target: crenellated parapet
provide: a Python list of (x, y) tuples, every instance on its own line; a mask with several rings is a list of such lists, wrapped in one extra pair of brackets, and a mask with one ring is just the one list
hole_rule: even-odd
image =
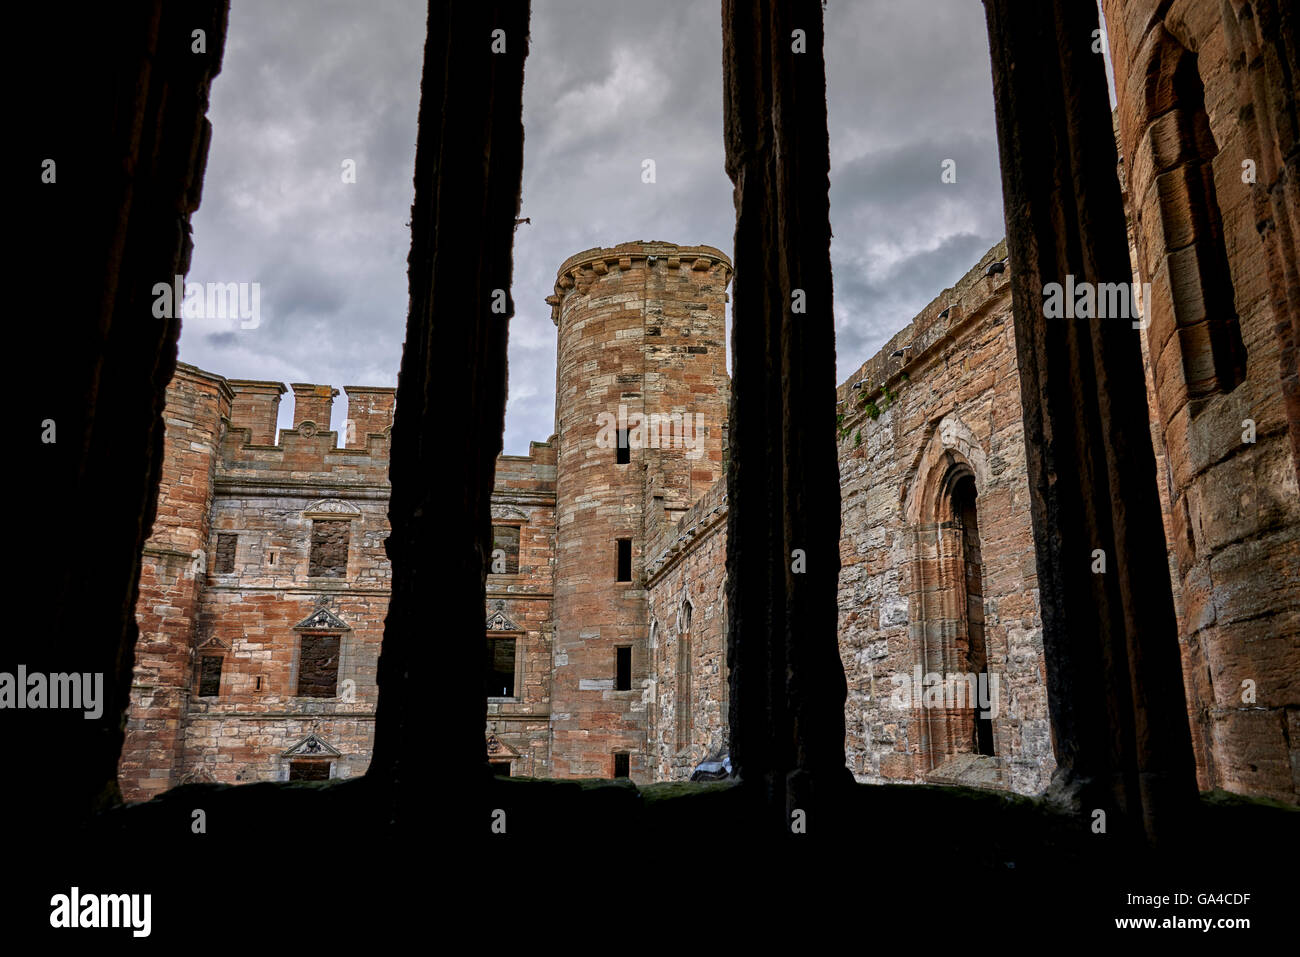
[(559, 268), (553, 294), (545, 300), (551, 307), (553, 321), (558, 327), (563, 299), (568, 292), (575, 289), (584, 296), (597, 278), (608, 274), (611, 270), (630, 271), (636, 266), (643, 265), (671, 270), (685, 269), (719, 278), (724, 286), (729, 282), (733, 269), (731, 261), (722, 251), (710, 246), (679, 246), (673, 243), (640, 241), (620, 244), (614, 247), (595, 247), (569, 257)]
[(349, 411), (343, 427), (343, 445), (338, 431), (330, 430), (333, 403), (340, 391), (328, 385), (292, 383), (294, 401), (293, 428), (276, 431), (280, 400), (289, 389), (276, 381), (225, 379), (234, 397), (221, 448), (220, 472), (223, 479), (268, 479), (296, 481), (326, 479), (330, 482), (386, 486), (396, 389), (391, 387), (345, 386)]

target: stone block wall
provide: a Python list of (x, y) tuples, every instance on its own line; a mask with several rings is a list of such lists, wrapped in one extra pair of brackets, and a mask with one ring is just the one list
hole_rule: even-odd
[(550, 443), (531, 442), (528, 456), (499, 456), (491, 507), (494, 524), (518, 528), (517, 572), (507, 574), (487, 574), (487, 633), (489, 638), (514, 640), (515, 662), (514, 696), (488, 698), (487, 709), (488, 758), (501, 773), (505, 770), (498, 762), (508, 764), (510, 776), (551, 777), (550, 721), (552, 682), (556, 444), (553, 437)]
[(139, 595), (136, 607), (139, 630), (129, 705), (129, 718), (119, 766), (119, 782), (125, 801), (147, 800), (170, 787), (181, 772), (182, 726), (191, 689), (192, 639), (201, 611), (201, 596), (205, 580), (223, 420), (230, 412), (233, 395), (223, 379), (179, 363), (164, 412), (165, 435), (162, 483), (152, 532), (144, 547)]
[[(846, 752), (850, 769), (861, 782), (940, 781), (1039, 793), (1045, 787), (1054, 767), (1045, 691), (1045, 674), (1008, 275), (997, 267), (1007, 258), (1001, 243), (839, 387), (842, 512), (840, 599), (840, 649), (848, 681)], [(998, 679), (998, 708), (993, 720), (993, 755), (977, 755), (954, 729), (971, 715), (917, 694), (915, 673), (965, 673), (964, 652), (969, 641), (961, 531), (951, 506), (951, 481), (964, 475), (973, 478), (982, 560), (983, 629), (988, 673)]]
[(1159, 3), (1154, 0), (1104, 0), (1119, 101), (1119, 124), (1130, 195), (1137, 211), (1134, 226), (1139, 272), (1152, 289), (1146, 344), (1153, 365), (1154, 404), (1167, 452), (1171, 514), (1169, 543), (1181, 585), (1181, 641), (1200, 785), (1296, 802), (1300, 796), (1300, 499), (1297, 493), (1296, 319), (1300, 301), (1296, 243), (1300, 220), (1295, 115), (1285, 110), (1286, 96), (1264, 96), (1265, 89), (1285, 90), (1277, 65), (1279, 10), (1273, 2)]
[[(727, 385), (722, 335), (730, 261), (718, 249), (640, 242), (581, 252), (561, 264), (550, 304), (558, 332), (556, 415), (557, 452), (554, 676), (552, 710), (554, 777), (613, 777), (621, 755), (627, 755), (628, 775), (637, 782), (654, 780), (646, 751), (646, 728), (640, 688), (616, 688), (618, 650), (631, 648), (633, 678), (645, 676), (650, 668), (644, 568), (646, 526), (664, 512), (681, 513), (722, 476), (722, 426), (727, 414)], [(615, 430), (628, 430), (626, 461), (620, 463)]]
[(647, 540), (646, 584), (649, 608), (648, 670), (644, 677), (633, 671), (646, 713), (649, 767), (654, 780), (687, 780), (698, 763), (728, 750), (728, 703), (726, 573), (726, 480), (721, 480), (675, 521), (667, 519), (650, 529)]

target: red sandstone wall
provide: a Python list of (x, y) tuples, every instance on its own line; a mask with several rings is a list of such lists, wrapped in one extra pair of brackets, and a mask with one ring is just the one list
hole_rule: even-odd
[(119, 782), (125, 801), (145, 801), (170, 787), (180, 775), (181, 729), (191, 690), (193, 636), (207, 576), (193, 555), (200, 551), (210, 567), (209, 529), (223, 417), (229, 414), (233, 396), (223, 379), (179, 363), (169, 391), (165, 412), (165, 446), (157, 512), (151, 536), (145, 545), (137, 610), (139, 632), (125, 740), (119, 766)]
[[(1157, 0), (1105, 0), (1130, 194), (1141, 213), (1135, 229), (1141, 278), (1152, 284), (1151, 325), (1145, 333), (1154, 364), (1154, 388), (1170, 469), (1171, 544), (1181, 579), (1184, 615), (1180, 628), (1201, 785), (1296, 802), (1300, 795), (1300, 509), (1291, 443), (1299, 424), (1288, 410), (1281, 379), (1295, 376), (1294, 344), (1277, 333), (1286, 326), (1287, 272), (1294, 278), (1294, 227), (1300, 216), (1293, 198), (1279, 218), (1268, 197), (1294, 188), (1283, 183), (1270, 106), (1255, 97), (1252, 75), (1263, 68), (1258, 24), (1244, 3), (1207, 4), (1175, 0), (1159, 18)], [(1155, 58), (1162, 45), (1192, 51), (1214, 149), (1212, 179), (1231, 284), (1226, 297), (1206, 263), (1214, 233), (1205, 215), (1182, 200), (1179, 187), (1194, 138), (1169, 122), (1167, 72)], [(1214, 352), (1194, 331), (1204, 320), (1230, 322), (1234, 310), (1245, 352), (1244, 382), (1197, 396), (1194, 372), (1209, 376)], [(1256, 162), (1257, 184), (1243, 182), (1243, 162)], [(1256, 441), (1244, 441), (1246, 419), (1255, 422)]]
[[(580, 253), (562, 264), (551, 303), (558, 330), (556, 432), (559, 437), (556, 489), (555, 668), (552, 708), (554, 776), (613, 776), (614, 752), (628, 752), (632, 779), (650, 781), (640, 684), (650, 673), (644, 573), (645, 523), (657, 520), (660, 506), (674, 512), (687, 507), (721, 476), (721, 427), (726, 417), (726, 380), (723, 341), (725, 289), (730, 273), (730, 261), (716, 249), (659, 243), (632, 243)], [(691, 458), (689, 449), (631, 449), (629, 464), (618, 465), (614, 448), (598, 448), (601, 413), (617, 416), (620, 404), (631, 413), (700, 413), (707, 428), (702, 454)], [(632, 647), (633, 690), (614, 689), (616, 647)], [(632, 581), (616, 582), (616, 543), (618, 538), (632, 540)]]
[(550, 777), (551, 773), (550, 721), (552, 674), (556, 448), (552, 443), (531, 443), (529, 456), (501, 456), (498, 460), (492, 502), (493, 520), (520, 527), (520, 547), (517, 574), (489, 574), (487, 580), (487, 606), (488, 636), (516, 638), (516, 692), (513, 698), (488, 698), (486, 733), (495, 736), (497, 750), (489, 755), (491, 761), (509, 761), (511, 776)]

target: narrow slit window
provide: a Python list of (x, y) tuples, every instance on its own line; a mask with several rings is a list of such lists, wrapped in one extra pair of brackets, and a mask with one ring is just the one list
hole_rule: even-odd
[(632, 544), (630, 539), (617, 539), (617, 582), (630, 582), (632, 578)]
[(616, 648), (616, 690), (624, 691), (631, 690), (631, 654), (632, 650), (630, 646)]
[(620, 429), (618, 432), (618, 439), (616, 453), (616, 464), (628, 464), (630, 461), (630, 450), (627, 429)]

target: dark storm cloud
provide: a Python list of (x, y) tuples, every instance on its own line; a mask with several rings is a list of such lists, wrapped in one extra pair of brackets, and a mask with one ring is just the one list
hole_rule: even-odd
[[(425, 9), (420, 3), (233, 0), (224, 70), (214, 83), (211, 114), (214, 130), (202, 206), (196, 217), (192, 281), (261, 281), (261, 324), (252, 330), (216, 320), (186, 321), (181, 359), (228, 376), (342, 384), (396, 384), (407, 304), (405, 264)], [(723, 167), (720, 15), (717, 3), (649, 3), (620, 0), (534, 1), (524, 98), (525, 161), (521, 215), (532, 219), (516, 231), (506, 450), (518, 454), (553, 431), (555, 333), (546, 304), (560, 262), (580, 249), (640, 239), (715, 245), (730, 254), (734, 222), (731, 186)], [(832, 0), (826, 11), (832, 214), (839, 376), (848, 376), (937, 293), (958, 279), (1003, 233), (987, 46), (981, 7), (966, 0)], [(342, 160), (357, 160), (357, 184), (341, 183)], [(957, 162), (957, 184), (940, 183), (941, 162)], [(656, 183), (640, 180), (645, 159), (656, 162)], [(340, 395), (334, 427), (344, 418)]]

